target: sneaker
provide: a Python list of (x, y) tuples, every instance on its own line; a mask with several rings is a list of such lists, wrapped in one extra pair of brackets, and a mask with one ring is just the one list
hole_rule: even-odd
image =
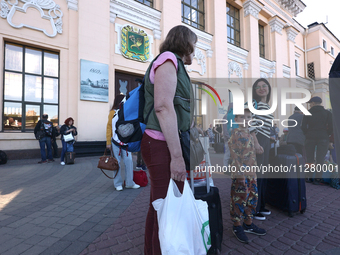
[(42, 160), (37, 163), (40, 163), (38, 164), (47, 163), (47, 160), (44, 161)]
[(264, 210), (260, 210), (260, 213), (263, 215), (267, 216), (271, 214), (271, 211), (267, 209), (262, 209)]
[(142, 170), (146, 171), (147, 169), (146, 165), (142, 165), (141, 168), (142, 166)]
[(259, 220), (266, 220), (266, 218), (262, 213), (258, 213), (254, 215), (253, 218)]
[(253, 223), (249, 226), (244, 223), (243, 222), (243, 226), (244, 232), (249, 233), (251, 233), (257, 235), (264, 235), (266, 234), (266, 230), (262, 229), (258, 227)]
[(48, 163), (51, 163), (55, 161), (54, 159), (48, 159)]
[(65, 162), (62, 162), (59, 164), (64, 165), (65, 165)]
[(121, 186), (119, 186), (117, 187), (116, 188), (117, 191), (122, 191), (123, 189), (123, 187)]
[(249, 242), (244, 230), (242, 227), (243, 226), (233, 226), (233, 227), (232, 231), (235, 236), (237, 239), (239, 241), (243, 243), (247, 243)]
[(125, 188), (130, 189), (136, 189), (140, 188), (140, 185), (136, 184), (132, 185), (134, 186), (125, 186)]
[(137, 165), (136, 168), (138, 170), (142, 170), (142, 165)]

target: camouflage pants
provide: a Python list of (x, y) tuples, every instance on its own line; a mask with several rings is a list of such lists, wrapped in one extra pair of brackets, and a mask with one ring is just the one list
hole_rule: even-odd
[(231, 192), (230, 213), (231, 220), (234, 222), (240, 222), (243, 215), (244, 221), (248, 221), (248, 220), (253, 218), (253, 216), (256, 212), (257, 201), (258, 197), (257, 182), (256, 177), (250, 176), (245, 176), (245, 187), (243, 184), (239, 183), (238, 179), (234, 178), (232, 180)]

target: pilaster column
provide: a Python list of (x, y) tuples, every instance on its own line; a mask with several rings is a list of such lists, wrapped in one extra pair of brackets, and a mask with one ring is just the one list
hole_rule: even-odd
[(282, 78), (283, 76), (283, 57), (282, 53), (284, 53), (283, 49), (285, 44), (282, 40), (282, 32), (283, 28), (285, 25), (285, 21), (280, 18), (281, 17), (275, 16), (269, 22), (269, 23), (271, 30), (271, 35), (273, 40), (272, 49), (273, 55), (272, 53), (273, 58), (276, 62), (276, 78)]
[(247, 0), (243, 5), (244, 12), (245, 34), (244, 42), (245, 49), (249, 51), (248, 58), (249, 68), (247, 71), (247, 78), (260, 78), (259, 52), (258, 17), (259, 13), (263, 6), (259, 3), (254, 0)]

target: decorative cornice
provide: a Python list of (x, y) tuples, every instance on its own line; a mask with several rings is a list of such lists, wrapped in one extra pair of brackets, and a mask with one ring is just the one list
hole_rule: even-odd
[(248, 64), (247, 61), (247, 57), (249, 52), (248, 51), (236, 46), (229, 43), (227, 43), (228, 51), (228, 59), (241, 63), (243, 65)]
[(115, 21), (115, 15), (117, 17), (136, 24), (143, 27), (147, 28), (151, 30), (158, 29), (156, 30), (161, 31), (160, 25), (161, 17), (161, 12), (138, 2), (133, 0), (110, 0), (110, 21), (113, 22)]
[(295, 17), (301, 12), (303, 11), (305, 7), (306, 7), (302, 1), (298, 0), (276, 0), (282, 7), (286, 9), (289, 13)]
[(296, 52), (295, 51), (295, 56), (296, 58), (300, 58), (301, 54), (300, 54)]
[(243, 5), (244, 13), (244, 17), (248, 17), (246, 16), (251, 15), (257, 19), (260, 17), (258, 17), (260, 10), (261, 12), (262, 7), (263, 6), (261, 6), (253, 0), (247, 0)]
[(298, 31), (293, 27), (291, 26), (286, 29), (287, 35), (287, 40), (292, 41), (294, 43), (295, 43), (295, 39), (298, 34)]
[(296, 44), (295, 43), (295, 47), (302, 51), (303, 52), (305, 52), (305, 50), (301, 47)]
[(160, 40), (161, 38), (161, 30), (155, 28), (154, 30), (153, 28), (153, 32), (154, 38)]
[(213, 50), (206, 50), (207, 58), (212, 58), (213, 52)]
[(68, 9), (69, 9), (73, 10), (78, 11), (78, 0), (66, 0), (66, 1), (68, 5)]
[(291, 76), (291, 68), (285, 65), (283, 65), (283, 77), (286, 78), (290, 78)]
[(276, 71), (276, 63), (275, 61), (271, 61), (260, 57), (260, 73), (266, 73), (270, 79), (274, 75)]
[(285, 25), (285, 24), (282, 19), (277, 16), (275, 16), (271, 21), (270, 19), (269, 24), (271, 28), (271, 32), (276, 32), (282, 35), (282, 30)]
[(197, 29), (193, 27), (186, 24), (187, 23), (182, 23), (182, 25), (187, 27), (193, 31), (197, 36), (199, 41), (197, 41), (196, 46), (197, 47), (204, 50), (211, 50), (211, 44), (213, 39), (213, 35), (210, 34), (203, 31)]
[(297, 77), (296, 79), (297, 83), (296, 81), (296, 86), (300, 88), (304, 88), (310, 90), (312, 89), (312, 82), (308, 79), (301, 77)]

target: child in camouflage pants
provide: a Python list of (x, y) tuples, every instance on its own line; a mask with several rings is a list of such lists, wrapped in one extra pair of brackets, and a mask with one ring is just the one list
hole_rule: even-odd
[[(253, 216), (256, 212), (256, 208), (258, 195), (257, 188), (256, 171), (253, 170), (256, 166), (256, 155), (253, 138), (248, 129), (248, 121), (252, 120), (252, 115), (248, 108), (245, 108), (245, 112), (244, 115), (235, 115), (235, 121), (238, 123), (244, 123), (244, 125), (240, 124), (238, 128), (233, 129), (230, 139), (228, 143), (230, 150), (231, 158), (232, 162), (230, 166), (237, 170), (232, 175), (230, 214), (233, 224), (233, 233), (240, 242), (248, 243), (248, 238), (244, 232), (259, 235), (266, 235), (266, 230), (257, 227), (253, 222), (252, 224)], [(241, 226), (242, 216), (244, 219)]]

